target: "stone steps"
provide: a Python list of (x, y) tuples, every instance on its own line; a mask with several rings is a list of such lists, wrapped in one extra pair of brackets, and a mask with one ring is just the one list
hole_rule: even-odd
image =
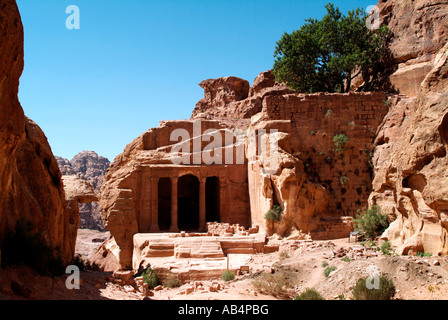
[(176, 258), (213, 258), (224, 257), (224, 253), (220, 241), (213, 239), (204, 239), (202, 237), (188, 239), (186, 238), (181, 240), (176, 243), (175, 247), (174, 254)]
[(231, 254), (247, 254), (268, 253), (278, 251), (278, 246), (270, 246), (266, 245), (266, 236), (239, 236), (219, 237), (207, 236), (185, 237), (173, 237), (172, 234), (136, 234), (134, 237), (134, 266), (139, 265), (141, 261), (149, 258), (172, 257), (178, 259), (205, 259), (216, 259), (223, 258)]

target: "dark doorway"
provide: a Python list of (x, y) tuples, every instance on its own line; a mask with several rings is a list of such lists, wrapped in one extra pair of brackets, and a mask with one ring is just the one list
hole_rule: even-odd
[(179, 178), (178, 183), (178, 225), (181, 231), (195, 231), (199, 229), (199, 182), (198, 178), (192, 175), (186, 175)]
[(171, 221), (171, 178), (160, 178), (158, 186), (158, 215), (159, 229), (162, 231), (166, 231), (170, 229)]
[(209, 177), (206, 181), (206, 222), (220, 222), (220, 190), (219, 177)]

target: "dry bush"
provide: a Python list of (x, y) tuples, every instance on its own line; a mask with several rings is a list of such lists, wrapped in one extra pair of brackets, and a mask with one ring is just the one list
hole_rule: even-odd
[(282, 272), (277, 272), (272, 274), (270, 273), (263, 272), (255, 278), (252, 282), (253, 287), (259, 292), (265, 294), (280, 298), (289, 298), (289, 294), (287, 289), (290, 288), (290, 283), (287, 279), (286, 275)]

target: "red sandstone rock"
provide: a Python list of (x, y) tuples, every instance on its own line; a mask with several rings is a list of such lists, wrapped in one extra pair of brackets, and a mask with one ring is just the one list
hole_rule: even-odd
[(422, 83), (418, 97), (412, 100), (407, 99), (394, 103), (381, 128), (375, 151), (375, 177), (373, 187), (373, 192), (370, 197), (371, 203), (379, 205), (384, 213), (388, 214), (391, 224), (382, 237), (389, 240), (396, 247), (399, 253), (415, 254), (419, 251), (430, 252), (434, 255), (447, 254), (447, 217), (445, 213), (448, 204), (447, 191), (448, 182), (446, 172), (447, 135), (448, 101), (445, 93), (448, 86), (447, 76), (448, 64), (448, 45), (439, 51), (434, 61), (434, 67)]
[(86, 181), (81, 179), (76, 176), (62, 176), (63, 186), (64, 184), (65, 197), (67, 205), (67, 212), (69, 216), (70, 233), (71, 245), (73, 252), (75, 249), (76, 241), (80, 218), (79, 209), (79, 204), (94, 202), (99, 201), (95, 193), (91, 184)]
[(413, 98), (418, 95), (421, 84), (434, 65), (435, 54), (444, 46), (448, 39), (448, 2), (445, 0), (420, 0), (414, 1), (402, 0), (390, 1), (379, 1), (377, 5), (380, 11), (383, 23), (387, 25), (392, 32), (393, 37), (389, 46), (398, 69), (390, 78), (393, 86), (401, 93)]
[(69, 222), (59, 168), (45, 136), (41, 129), (32, 121), (25, 117), (17, 97), (20, 77), (24, 66), (23, 39), (23, 29), (19, 12), (15, 1), (9, 0), (0, 0), (0, 139), (0, 246), (8, 234), (14, 231), (16, 220), (23, 218), (34, 223), (36, 232), (40, 232), (51, 247), (59, 247), (61, 256), (64, 262), (69, 262), (73, 257), (74, 249), (71, 245), (75, 240), (70, 238)]

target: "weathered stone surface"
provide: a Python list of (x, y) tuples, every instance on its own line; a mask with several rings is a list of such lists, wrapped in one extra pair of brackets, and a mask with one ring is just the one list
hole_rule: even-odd
[(203, 235), (190, 237), (176, 237), (175, 234), (135, 234), (134, 239), (133, 264), (134, 272), (150, 265), (158, 270), (160, 276), (163, 278), (170, 274), (175, 273), (182, 282), (200, 280), (220, 279), (227, 267), (235, 272), (248, 263), (248, 259), (249, 255), (266, 252), (267, 253), (279, 250), (279, 246), (268, 246), (266, 236), (261, 234), (248, 236), (234, 236), (228, 237), (224, 236), (212, 237)]
[(448, 39), (448, 2), (445, 0), (419, 0), (415, 1), (401, 0), (393, 1), (389, 0), (387, 1), (379, 1), (377, 5), (379, 9), (381, 17), (383, 23), (387, 25), (392, 32), (393, 36), (390, 46), (390, 50), (397, 65), (397, 70), (390, 78), (392, 85), (402, 94), (412, 97), (416, 97), (419, 93), (420, 85), (434, 65), (436, 55), (439, 50), (444, 46)]
[(276, 82), (271, 71), (266, 71), (257, 76), (249, 89), (249, 83), (245, 80), (233, 77), (228, 77), (216, 79), (212, 79), (204, 81), (200, 85), (205, 90), (204, 98), (197, 103), (192, 115), (192, 119), (248, 119), (261, 111), (263, 99), (267, 96), (290, 93), (294, 93), (294, 90)]
[[(277, 232), (284, 236), (294, 228), (312, 234), (313, 238), (319, 238), (347, 236), (351, 226), (340, 218), (344, 216), (354, 216), (359, 208), (366, 205), (371, 186), (370, 161), (372, 148), (371, 142), (374, 138), (377, 127), (388, 110), (384, 93), (316, 94), (307, 95), (278, 92), (264, 97), (262, 112), (253, 117), (249, 133), (249, 151), (251, 144), (256, 146), (256, 132), (266, 132), (266, 142), (271, 136), (277, 140), (279, 153), (276, 157), (268, 153), (254, 158), (249, 157), (249, 186), (251, 194), (251, 213), (252, 223), (257, 224), (269, 233)], [(263, 216), (274, 204), (279, 204), (282, 208), (282, 222), (267, 222)], [(334, 140), (337, 135), (347, 138), (347, 142), (338, 150)], [(270, 134), (270, 130), (278, 130), (274, 134)]]
[(51, 247), (59, 248), (61, 257), (65, 263), (72, 259), (74, 251), (71, 244), (74, 240), (70, 238), (69, 217), (67, 212), (60, 172), (53, 154), (45, 136), (41, 129), (32, 121), (25, 116), (17, 97), (20, 77), (24, 66), (23, 37), (23, 29), (19, 12), (15, 1), (9, 0), (0, 0), (0, 144), (0, 247), (5, 237), (14, 231), (16, 220), (23, 218), (33, 223), (35, 227), (35, 232), (40, 232)]
[(79, 204), (94, 202), (98, 202), (98, 199), (93, 188), (91, 184), (86, 181), (81, 179), (76, 176), (72, 175), (73, 176), (62, 176), (63, 185), (64, 185), (66, 204), (67, 202), (67, 209), (69, 216), (70, 238), (72, 242), (71, 245), (74, 251), (75, 249), (76, 241), (80, 218), (79, 209)]
[(206, 112), (213, 112), (226, 106), (231, 103), (243, 100), (247, 98), (249, 93), (249, 85), (248, 81), (235, 77), (227, 77), (223, 78), (203, 80), (199, 85), (204, 89), (205, 94), (203, 99), (198, 102), (192, 114), (197, 115)]
[[(83, 151), (78, 154), (70, 161), (64, 158), (56, 157), (58, 164), (63, 175), (76, 175), (90, 183), (93, 187), (96, 194), (98, 194), (102, 185), (103, 179), (106, 172), (110, 165), (110, 163), (108, 159), (99, 155), (92, 151)], [(103, 231), (104, 227), (100, 212), (99, 205), (97, 202), (81, 203), (80, 205), (79, 214), (80, 222), (79, 224), (80, 228), (93, 229)]]
[(447, 235), (446, 212), (448, 207), (447, 190), (448, 183), (446, 169), (448, 164), (446, 159), (447, 145), (447, 133), (448, 96), (446, 95), (448, 67), (448, 44), (438, 52), (434, 61), (434, 66), (421, 85), (419, 93), (416, 99), (406, 99), (395, 104), (380, 130), (380, 135), (376, 142), (375, 157), (375, 177), (370, 201), (379, 205), (384, 213), (387, 213), (392, 223), (383, 236), (392, 242), (399, 252), (405, 254), (414, 254), (420, 251), (430, 252), (434, 255), (447, 253)]

